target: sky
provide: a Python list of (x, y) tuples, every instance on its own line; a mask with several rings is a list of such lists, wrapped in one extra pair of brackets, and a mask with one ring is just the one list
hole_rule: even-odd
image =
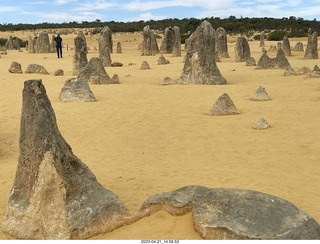
[(226, 18), (232, 15), (238, 18), (243, 17), (269, 17), (280, 18), (293, 16), (311, 20), (315, 19), (320, 20), (320, 0), (121, 0), (37, 0), (0, 0), (0, 24), (13, 23), (11, 24), (26, 23), (33, 24), (46, 22), (51, 23), (59, 23), (76, 21), (80, 23), (83, 21), (94, 21), (98, 19), (102, 21), (116, 21), (129, 22), (142, 20), (146, 21), (151, 19), (156, 20), (171, 18), (176, 18), (180, 19), (187, 18), (196, 18), (215, 17)]

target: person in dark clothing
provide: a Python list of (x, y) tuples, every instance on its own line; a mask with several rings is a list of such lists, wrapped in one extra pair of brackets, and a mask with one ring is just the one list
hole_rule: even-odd
[[(60, 34), (57, 34), (57, 37), (54, 38), (55, 44), (56, 42), (56, 47), (58, 59), (60, 57), (62, 58), (62, 37), (61, 39)], [(60, 52), (60, 56), (59, 55)]]

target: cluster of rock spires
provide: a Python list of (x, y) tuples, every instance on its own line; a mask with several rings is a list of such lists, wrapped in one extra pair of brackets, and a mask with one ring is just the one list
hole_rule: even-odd
[(181, 36), (179, 27), (176, 26), (172, 27), (171, 26), (166, 28), (165, 29), (164, 37), (162, 40), (160, 47), (160, 53), (166, 54), (171, 53), (172, 53), (174, 57), (180, 57), (181, 55)]
[(178, 80), (172, 80), (170, 81), (167, 79), (162, 82), (161, 85), (176, 84), (194, 84), (217, 85), (222, 85), (227, 83), (225, 79), (221, 74), (216, 64), (215, 43), (215, 31), (211, 25), (208, 21), (203, 21), (199, 27), (195, 31), (188, 39), (188, 47), (187, 47), (183, 71), (181, 75)]
[(159, 53), (159, 49), (154, 32), (151, 30), (149, 25), (148, 25), (143, 28), (143, 41), (141, 45), (142, 56), (151, 56), (155, 55)]
[(310, 28), (308, 31), (308, 39), (307, 46), (305, 52), (304, 58), (307, 59), (318, 59), (318, 45), (317, 34), (315, 30), (312, 34), (312, 30)]
[(8, 50), (20, 50), (20, 46), (19, 39), (16, 37), (13, 38), (12, 35), (10, 35), (5, 45), (5, 48)]
[(320, 239), (320, 226), (312, 217), (286, 200), (260, 192), (249, 190), (226, 188), (210, 188), (194, 185), (186, 186), (170, 192), (165, 192), (154, 195), (145, 200), (138, 211), (129, 213), (123, 203), (116, 194), (101, 185), (90, 170), (79, 158), (74, 155), (70, 146), (65, 140), (59, 131), (57, 124), (56, 117), (41, 80), (29, 80), (24, 83), (19, 146), (20, 152), (16, 174), (8, 202), (7, 210), (2, 223), (2, 230), (9, 235), (22, 239), (84, 239), (95, 235), (112, 231), (126, 224), (130, 224), (159, 210), (165, 210), (174, 215), (180, 215), (193, 212), (194, 229), (205, 239)]

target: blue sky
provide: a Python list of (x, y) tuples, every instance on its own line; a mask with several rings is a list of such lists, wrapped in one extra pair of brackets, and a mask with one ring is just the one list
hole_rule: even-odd
[(177, 18), (179, 19), (192, 17), (197, 18), (211, 17), (211, 16), (223, 18), (233, 15), (237, 17), (271, 17), (278, 18), (294, 16), (306, 19), (315, 19), (320, 20), (320, 0), (217, 0), (114, 0), (15, 0), (11, 1), (5, 0), (0, 0), (0, 24), (9, 23), (30, 23), (32, 24), (45, 22), (54, 23), (58, 23), (74, 21), (80, 22), (85, 21), (94, 21), (99, 18), (102, 21), (121, 21), (126, 22), (152, 19), (156, 20), (168, 18)]

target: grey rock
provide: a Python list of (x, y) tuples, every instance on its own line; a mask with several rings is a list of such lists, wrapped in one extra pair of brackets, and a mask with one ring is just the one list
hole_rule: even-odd
[(276, 58), (270, 58), (267, 54), (267, 50), (263, 48), (262, 49), (263, 54), (262, 55), (258, 61), (256, 69), (266, 69), (279, 68), (284, 69), (289, 71), (293, 71), (289, 62), (285, 56), (285, 55), (281, 47), (281, 42), (280, 44), (279, 42), (278, 47)]
[(161, 83), (159, 84), (161, 85), (165, 85), (176, 84), (176, 81), (172, 79), (169, 77), (165, 77)]
[(287, 36), (284, 36), (282, 44), (283, 51), (286, 57), (287, 56), (291, 56), (291, 51), (290, 42)]
[(234, 115), (242, 113), (240, 110), (237, 110), (233, 102), (229, 96), (229, 95), (225, 93), (219, 97), (215, 103), (211, 108), (209, 111), (209, 115), (211, 116), (230, 115)]
[(35, 49), (37, 53), (50, 53), (50, 45), (48, 33), (45, 31), (41, 31), (39, 34), (39, 36), (36, 41), (36, 44)]
[(113, 79), (110, 79), (110, 77), (105, 70), (105, 69), (102, 63), (99, 58), (95, 57), (92, 57), (89, 61), (85, 68), (82, 70), (78, 76), (78, 78), (83, 78), (87, 80), (89, 84), (95, 85), (106, 84), (118, 84), (119, 80), (117, 81)]
[(177, 81), (177, 83), (184, 84), (193, 84), (216, 85), (223, 85), (227, 83), (225, 79), (221, 74), (216, 64), (215, 57), (215, 31), (211, 25), (208, 21), (203, 21), (201, 24), (189, 38), (188, 41), (188, 46), (183, 71), (180, 77)]
[(56, 50), (56, 46), (55, 42), (54, 38), (55, 40), (55, 35), (51, 35), (50, 51), (52, 53), (54, 53)]
[(75, 47), (73, 51), (73, 75), (78, 75), (81, 71), (87, 64), (88, 63), (87, 56), (86, 42), (80, 37), (76, 37), (74, 40), (74, 45)]
[(104, 27), (100, 34), (99, 43), (99, 57), (103, 65), (103, 66), (107, 66), (110, 67), (112, 62), (110, 53), (112, 53), (113, 45), (112, 37), (112, 33), (109, 27), (107, 26), (105, 27)]
[(91, 171), (78, 157), (74, 155), (70, 146), (59, 132), (54, 111), (48, 98), (41, 80), (30, 80), (25, 82), (23, 93), (20, 134), (20, 153), (15, 178), (8, 202), (7, 210), (2, 223), (2, 229), (5, 233), (20, 239), (84, 239), (94, 235), (114, 230), (122, 225), (122, 218), (127, 215), (127, 210), (117, 195), (102, 186)]
[(219, 59), (222, 58), (229, 58), (227, 40), (227, 34), (224, 28), (220, 27), (215, 31), (215, 48), (216, 54)]
[(294, 51), (298, 51), (303, 52), (304, 51), (303, 44), (302, 42), (297, 42), (294, 48), (293, 49)]
[(143, 61), (141, 65), (141, 68), (139, 68), (143, 70), (150, 69), (150, 67), (147, 61)]
[(242, 36), (241, 36), (237, 38), (235, 49), (235, 61), (238, 62), (244, 62), (251, 57), (250, 51), (250, 47), (246, 38)]
[(256, 66), (256, 62), (254, 58), (252, 57), (251, 57), (246, 60), (246, 64), (244, 65), (249, 66)]
[(315, 65), (313, 71), (320, 71), (320, 67), (319, 69), (318, 65)]
[(173, 57), (180, 57), (181, 55), (181, 36), (179, 27), (175, 26), (174, 25), (173, 32), (173, 49), (172, 51)]
[(64, 70), (60, 69), (59, 69), (55, 71), (54, 72), (54, 76), (63, 76), (64, 74)]
[(12, 35), (10, 35), (5, 45), (6, 49), (9, 50), (14, 50), (13, 38)]
[(165, 192), (154, 195), (145, 200), (140, 209), (141, 212), (149, 215), (159, 210), (165, 210), (173, 215), (180, 215), (188, 213), (192, 211), (195, 230), (200, 234), (203, 239), (252, 239), (275, 240), (293, 240), (297, 239), (304, 240), (310, 240), (320, 239), (320, 226), (312, 217), (286, 200), (264, 193), (251, 190), (247, 190), (227, 188), (208, 188), (201, 186), (192, 185), (186, 186), (170, 192)]
[(34, 73), (45, 74), (49, 74), (45, 68), (44, 66), (37, 64), (29, 64), (27, 67), (26, 71), (24, 72), (27, 73)]
[(309, 29), (308, 32), (308, 39), (307, 46), (305, 52), (304, 58), (307, 59), (318, 59), (318, 43), (316, 30), (313, 34), (311, 29)]
[(260, 43), (259, 47), (265, 47), (264, 38), (265, 40), (265, 31), (262, 31), (260, 34)]
[(301, 69), (295, 70), (285, 70), (284, 74), (282, 75), (287, 76), (292, 76), (290, 75), (296, 76), (308, 74), (311, 74), (312, 73), (311, 69), (310, 69), (307, 67), (302, 67)]
[(173, 52), (174, 40), (173, 28), (170, 26), (165, 28), (164, 36), (161, 43), (160, 48), (160, 53), (171, 53)]
[(28, 49), (29, 53), (35, 53), (34, 41), (33, 40), (31, 36), (32, 35), (29, 35), (28, 40)]
[(278, 49), (276, 57), (274, 60), (275, 63), (277, 68), (285, 69), (290, 70), (292, 70), (291, 66), (284, 53), (281, 47), (281, 43), (278, 43)]
[(168, 60), (161, 54), (158, 60), (158, 65), (163, 65), (171, 63), (168, 61), (170, 60)]
[(20, 74), (23, 73), (21, 68), (21, 64), (17, 62), (14, 61), (14, 63), (13, 61), (8, 71), (11, 73), (16, 73)]
[(118, 42), (117, 45), (117, 53), (122, 53), (122, 49), (121, 42)]
[(83, 78), (73, 78), (66, 80), (64, 85), (61, 90), (59, 97), (59, 99), (63, 102), (94, 102), (97, 100), (96, 99), (88, 84), (88, 80), (87, 80)]
[(155, 36), (154, 32), (151, 30), (149, 25), (148, 25), (143, 28), (143, 41), (141, 47), (143, 57), (144, 56), (152, 56), (160, 52), (159, 51), (159, 50), (157, 42)]
[(262, 117), (255, 123), (254, 122), (253, 129), (260, 130), (264, 130), (270, 128), (270, 126), (268, 122)]
[(267, 50), (270, 52), (277, 51), (277, 46), (273, 45), (270, 45), (269, 49)]
[(260, 87), (257, 87), (253, 96), (251, 99), (251, 100), (256, 101), (267, 101), (271, 100), (271, 99), (263, 86), (258, 86)]

